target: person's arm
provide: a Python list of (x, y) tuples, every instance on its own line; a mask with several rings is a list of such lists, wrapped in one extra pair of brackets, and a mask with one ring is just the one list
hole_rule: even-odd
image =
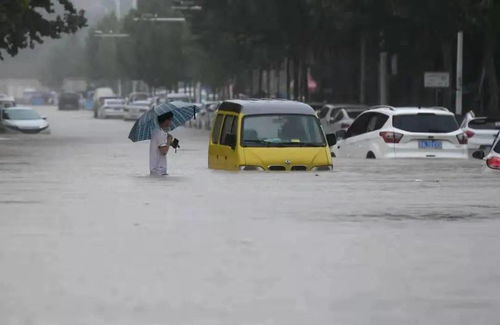
[(169, 150), (169, 145), (165, 145), (167, 144), (160, 146), (159, 145), (159, 149), (161, 153), (161, 154), (166, 155), (167, 155), (167, 154)]
[(168, 135), (166, 142), (161, 143), (158, 147), (162, 155), (167, 155), (167, 154), (169, 150), (171, 141), (171, 137), (172, 136)]

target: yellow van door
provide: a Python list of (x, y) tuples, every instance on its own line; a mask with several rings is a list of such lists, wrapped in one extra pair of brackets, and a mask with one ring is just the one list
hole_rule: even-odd
[(214, 169), (220, 169), (224, 167), (221, 165), (220, 154), (220, 135), (224, 118), (225, 115), (218, 113), (213, 126), (209, 146), (208, 162), (209, 168)]
[(228, 170), (239, 170), (238, 147), (239, 140), (237, 131), (238, 129), (238, 115), (227, 115), (224, 121), (221, 134), (219, 150), (220, 150), (220, 155), (221, 165), (223, 169)]

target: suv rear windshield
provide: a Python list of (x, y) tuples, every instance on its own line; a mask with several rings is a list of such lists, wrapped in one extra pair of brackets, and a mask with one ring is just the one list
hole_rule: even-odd
[(449, 133), (458, 130), (459, 126), (454, 116), (448, 115), (438, 115), (430, 113), (419, 113), (421, 114), (403, 115), (397, 115), (393, 117), (393, 125), (397, 128), (405, 131), (419, 133)]
[(469, 127), (473, 129), (480, 130), (500, 130), (500, 119), (492, 119), (488, 118), (484, 119), (485, 118), (481, 119), (476, 119), (469, 122)]

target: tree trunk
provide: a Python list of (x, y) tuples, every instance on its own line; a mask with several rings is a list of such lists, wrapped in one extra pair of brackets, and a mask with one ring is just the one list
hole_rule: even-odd
[(293, 63), (293, 85), (294, 83), (293, 92), (293, 99), (296, 100), (299, 98), (300, 94), (300, 89), (299, 66), (300, 66), (299, 62), (297, 58), (294, 58)]
[(286, 58), (286, 95), (286, 99), (290, 99), (291, 97), (290, 95), (291, 89), (290, 85), (291, 81), (291, 70), (290, 72), (291, 66), (290, 59), (288, 58)]
[(453, 61), (452, 46), (450, 41), (442, 40), (442, 48), (441, 46), (444, 70), (450, 74), (450, 87), (444, 90), (443, 94), (442, 105), (447, 108), (451, 108), (452, 104), (453, 89), (452, 85), (451, 80), (454, 80), (453, 75)]
[(488, 93), (489, 99), (487, 107), (486, 105), (486, 110), (488, 114), (497, 114), (498, 106), (499, 102), (498, 85), (498, 81), (496, 73), (496, 66), (494, 56), (495, 43), (494, 38), (490, 35), (486, 35), (485, 39), (484, 58), (484, 67), (485, 67), (488, 89)]

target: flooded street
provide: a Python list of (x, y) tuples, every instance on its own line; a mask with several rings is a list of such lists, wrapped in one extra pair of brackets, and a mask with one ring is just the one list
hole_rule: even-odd
[(165, 179), (150, 178), (148, 170), (148, 143), (133, 144), (126, 138), (132, 124), (118, 120), (94, 120), (90, 111), (60, 112), (51, 106), (38, 109), (50, 119), (52, 135), (0, 135), (0, 325), (76, 325), (241, 324), (256, 325), (287, 324), (497, 324), (500, 304), (500, 174), (486, 169), (482, 161), (397, 161), (335, 160), (334, 173), (236, 173), (207, 170), (208, 132), (183, 128), (173, 133), (181, 140), (182, 149), (176, 154), (169, 154), (169, 177)]

